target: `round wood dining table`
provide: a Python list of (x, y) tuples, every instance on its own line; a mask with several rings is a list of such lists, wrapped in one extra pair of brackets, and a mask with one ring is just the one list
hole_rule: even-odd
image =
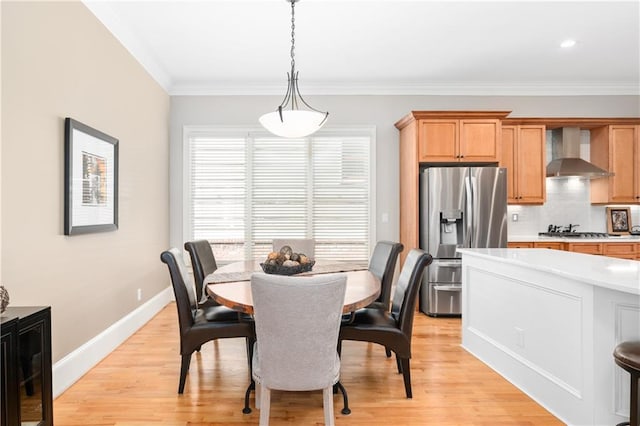
[[(222, 267), (206, 277), (204, 281), (209, 295), (219, 303), (237, 311), (248, 314), (253, 314), (253, 303), (250, 282), (250, 278), (253, 273), (263, 273), (259, 263), (254, 261), (246, 261), (244, 262), (236, 262)], [(297, 277), (302, 277), (327, 273), (344, 273), (347, 277), (347, 283), (343, 313), (349, 313), (368, 305), (379, 296), (381, 288), (381, 281), (368, 270), (343, 263), (317, 262), (312, 271), (295, 275)]]

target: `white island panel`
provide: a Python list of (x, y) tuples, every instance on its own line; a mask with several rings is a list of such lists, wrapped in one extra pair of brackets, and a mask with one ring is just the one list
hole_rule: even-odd
[(463, 289), (462, 306), (463, 346), (568, 424), (581, 425), (614, 424), (623, 421), (628, 414), (628, 374), (614, 365), (612, 354), (614, 346), (623, 340), (640, 339), (640, 273), (636, 262), (575, 253), (536, 249), (461, 249), (463, 256)]

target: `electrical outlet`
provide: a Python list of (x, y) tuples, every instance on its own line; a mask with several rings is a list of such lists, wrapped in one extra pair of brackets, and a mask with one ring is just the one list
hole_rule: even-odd
[(143, 289), (139, 288), (137, 290), (137, 301), (141, 301), (142, 299), (142, 290)]
[(517, 222), (519, 219), (519, 215), (517, 213), (513, 213), (512, 216), (512, 220), (513, 222)]

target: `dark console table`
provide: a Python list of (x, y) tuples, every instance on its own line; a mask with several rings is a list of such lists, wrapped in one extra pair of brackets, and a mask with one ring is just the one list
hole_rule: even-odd
[(26, 423), (41, 426), (53, 426), (51, 355), (51, 324), (50, 307), (9, 307), (0, 317), (1, 343), (1, 404), (0, 426), (19, 426)]

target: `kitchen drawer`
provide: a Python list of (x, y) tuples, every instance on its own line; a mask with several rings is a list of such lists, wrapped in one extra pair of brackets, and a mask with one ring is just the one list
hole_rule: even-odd
[(617, 257), (616, 254), (627, 254), (634, 255), (636, 252), (636, 243), (604, 243), (604, 254)]
[(534, 242), (534, 248), (544, 248), (558, 250), (563, 250), (563, 247), (564, 243), (560, 242)]
[(603, 243), (566, 243), (565, 249), (568, 251), (590, 254), (599, 255), (603, 254)]
[(510, 248), (533, 248), (534, 244), (533, 242), (508, 242), (507, 247)]

